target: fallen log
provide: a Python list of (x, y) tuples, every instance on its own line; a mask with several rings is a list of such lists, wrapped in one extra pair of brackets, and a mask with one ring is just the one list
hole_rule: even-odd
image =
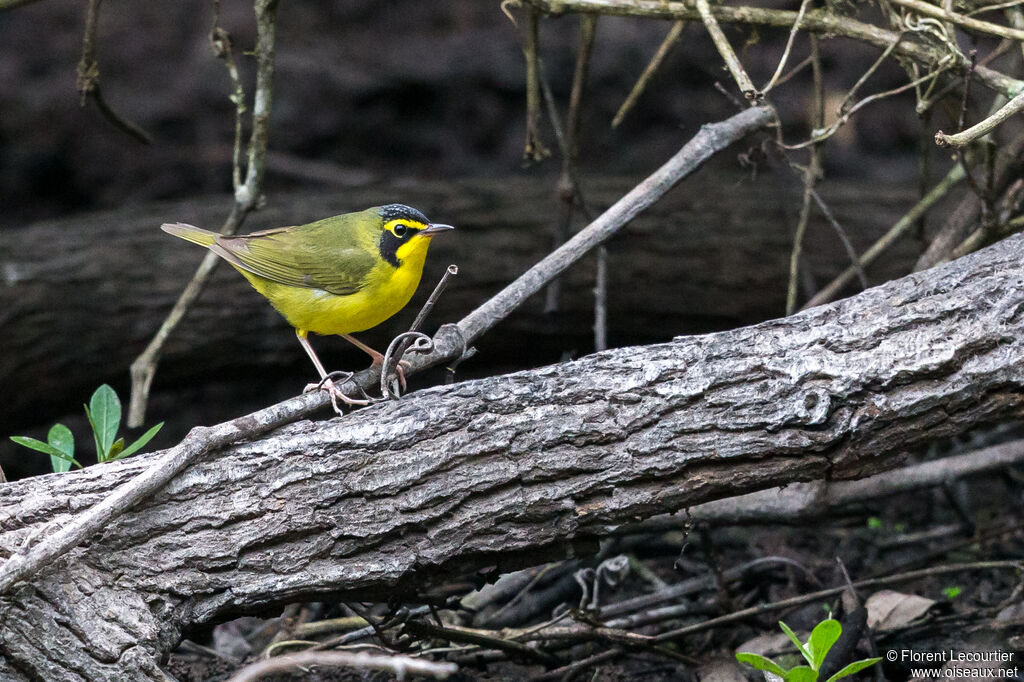
[[(151, 338), (201, 259), (203, 253), (168, 238), (158, 227), (164, 221), (182, 221), (209, 227), (222, 223), (226, 198), (220, 196), (144, 205), (35, 224), (0, 234), (3, 283), (0, 292), (0, 328), (6, 352), (0, 355), (0, 379), (8, 396), (0, 407), (0, 422), (14, 433), (51, 424), (79, 406), (103, 382), (126, 388), (129, 365)], [(788, 175), (732, 182), (717, 176), (697, 175), (640, 216), (609, 244), (609, 331), (612, 344), (649, 343), (683, 333), (714, 331), (752, 323), (780, 314), (784, 307), (793, 224), (800, 188)], [(448, 263), (458, 263), (461, 272), (430, 317), (435, 324), (459, 319), (548, 253), (557, 209), (552, 179), (535, 177), (353, 188), (341, 194), (275, 196), (270, 206), (252, 217), (246, 230), (303, 222), (341, 212), (399, 200), (420, 207), (432, 218), (458, 224), (458, 233), (433, 245), (421, 292), (409, 307), (416, 310)], [(155, 385), (156, 392), (188, 390), (203, 380), (289, 374), (297, 391), (311, 370), (288, 325), (231, 268), (222, 268), (169, 341)], [(482, 342), (481, 353), (463, 368), (478, 376), (556, 361), (566, 352), (581, 354), (592, 348), (593, 263), (590, 258), (565, 274), (559, 311), (546, 315), (541, 297), (522, 307)], [(831, 208), (861, 250), (885, 231), (913, 201), (912, 190), (879, 190), (876, 184), (846, 184), (825, 193)], [(831, 228), (820, 217), (812, 221), (805, 246), (809, 266), (820, 283), (829, 280), (850, 262)], [(606, 208), (636, 183), (634, 178), (593, 178), (586, 181), (587, 197), (595, 207)], [(875, 283), (908, 273), (919, 253), (909, 240), (869, 273)], [(346, 342), (313, 340), (334, 368), (361, 368), (365, 356), (348, 352)], [(411, 323), (412, 313), (404, 313), (365, 335), (366, 341), (381, 347)], [(260, 393), (250, 386), (216, 394)], [(202, 403), (203, 395), (191, 395), (189, 403)]]
[[(0, 672), (8, 679), (162, 680), (158, 663), (188, 627), (290, 601), (389, 593), (411, 594), (435, 575), (499, 564), (503, 569), (591, 551), (596, 540), (620, 525), (714, 499), (798, 481), (855, 478), (896, 466), (905, 454), (932, 440), (956, 434), (980, 423), (1020, 416), (1024, 398), (1024, 237), (1014, 237), (967, 258), (878, 287), (846, 300), (750, 327), (647, 346), (616, 349), (536, 370), (428, 389), (332, 420), (299, 422), (215, 453), (109, 525), (104, 533), (0, 597)], [(9, 558), (50, 522), (65, 523), (158, 460), (158, 453), (66, 474), (36, 477), (0, 486), (0, 553)]]

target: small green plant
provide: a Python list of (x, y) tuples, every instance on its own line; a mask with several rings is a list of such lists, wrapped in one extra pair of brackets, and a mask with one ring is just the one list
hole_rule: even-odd
[[(93, 394), (88, 405), (83, 405), (92, 430), (98, 463), (128, 457), (142, 449), (157, 433), (163, 425), (163, 421), (151, 428), (130, 445), (126, 447), (124, 438), (117, 435), (121, 419), (121, 403), (115, 391), (109, 385), (103, 384)], [(53, 472), (59, 473), (68, 471), (72, 465), (82, 468), (81, 464), (74, 458), (74, 436), (67, 427), (58, 423), (49, 430), (46, 443), (34, 438), (22, 436), (12, 436), (11, 440), (23, 446), (50, 455)]]
[[(758, 670), (771, 673), (788, 682), (818, 682), (820, 668), (828, 652), (841, 635), (842, 630), (840, 622), (830, 618), (821, 622), (815, 627), (806, 643), (801, 643), (796, 634), (783, 622), (779, 622), (780, 627), (794, 644), (808, 665), (800, 665), (787, 670), (769, 658), (751, 652), (741, 652), (736, 654), (737, 660)], [(851, 663), (830, 677), (826, 682), (832, 682), (854, 674), (878, 662), (882, 658), (869, 658)]]
[(942, 589), (942, 593), (948, 600), (952, 600), (959, 596), (962, 592), (962, 588), (958, 586), (948, 586)]

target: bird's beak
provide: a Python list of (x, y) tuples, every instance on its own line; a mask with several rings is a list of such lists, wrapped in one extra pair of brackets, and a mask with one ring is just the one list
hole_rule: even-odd
[(430, 224), (419, 233), (422, 235), (427, 235), (431, 236), (438, 233), (455, 229), (453, 226), (445, 224)]

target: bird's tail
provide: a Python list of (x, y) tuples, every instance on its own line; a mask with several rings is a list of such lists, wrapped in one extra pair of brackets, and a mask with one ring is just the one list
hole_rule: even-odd
[(168, 233), (199, 245), (206, 247), (214, 244), (217, 234), (194, 226), (182, 223), (162, 224), (161, 229)]

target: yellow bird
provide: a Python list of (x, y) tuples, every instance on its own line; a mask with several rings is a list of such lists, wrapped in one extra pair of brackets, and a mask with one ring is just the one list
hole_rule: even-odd
[(238, 236), (225, 236), (183, 223), (161, 225), (164, 231), (207, 248), (236, 268), (296, 330), (296, 335), (321, 376), (320, 387), (349, 404), (364, 402), (347, 397), (333, 383), (306, 337), (311, 332), (324, 335), (340, 335), (370, 355), (374, 366), (383, 363), (383, 355), (351, 336), (355, 332), (367, 330), (390, 318), (408, 303), (419, 284), (429, 244), (434, 235), (454, 228), (450, 225), (431, 223), (420, 211), (401, 204), (390, 204), (297, 226), (282, 227)]

